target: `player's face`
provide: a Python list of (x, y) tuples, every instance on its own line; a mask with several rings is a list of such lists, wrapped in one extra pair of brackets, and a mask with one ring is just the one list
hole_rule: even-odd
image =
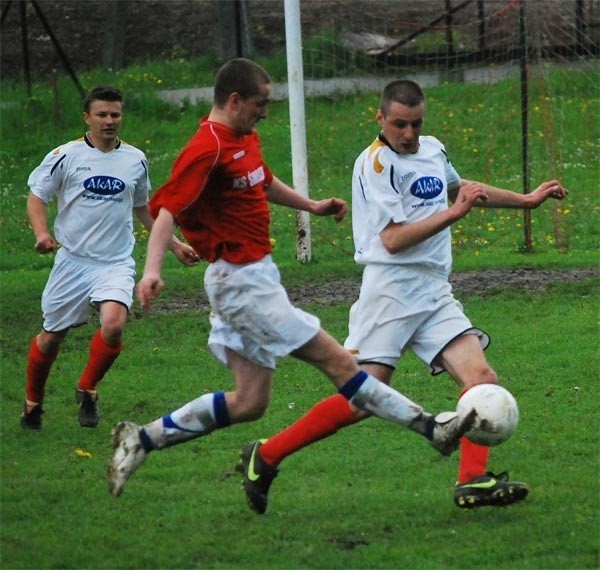
[(120, 130), (123, 114), (122, 103), (115, 101), (106, 101), (96, 100), (91, 102), (89, 113), (84, 113), (84, 119), (90, 130), (92, 141), (97, 147), (104, 149), (114, 147)]
[(253, 132), (256, 125), (259, 121), (267, 117), (267, 109), (271, 88), (271, 84), (262, 84), (259, 89), (259, 94), (245, 99), (239, 99), (235, 123), (236, 130), (241, 134), (249, 134)]
[(410, 107), (397, 102), (392, 102), (387, 113), (384, 115), (380, 109), (377, 114), (377, 120), (382, 129), (382, 134), (395, 151), (399, 154), (413, 154), (417, 152), (419, 148), (419, 137), (421, 133), (424, 121), (425, 107), (424, 103), (414, 107)]

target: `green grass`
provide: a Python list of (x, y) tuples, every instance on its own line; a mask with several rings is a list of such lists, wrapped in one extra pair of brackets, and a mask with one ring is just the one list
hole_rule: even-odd
[[(42, 433), (25, 432), (18, 427), (26, 353), (32, 330), (38, 326), (37, 295), (46, 274), (33, 270), (25, 283), (13, 272), (3, 273), (2, 350), (2, 568), (424, 568), (474, 568), (547, 569), (596, 568), (598, 563), (598, 435), (597, 280), (558, 284), (523, 301), (524, 291), (498, 291), (493, 297), (463, 299), (469, 316), (493, 337), (488, 355), (504, 384), (518, 397), (522, 421), (512, 440), (492, 451), (491, 469), (510, 469), (513, 476), (528, 482), (532, 490), (527, 502), (507, 509), (464, 512), (452, 506), (452, 490), (457, 468), (456, 458), (443, 459), (414, 434), (374, 418), (348, 429), (286, 460), (272, 490), (269, 512), (261, 518), (247, 509), (234, 466), (242, 443), (274, 433), (294, 420), (332, 390), (325, 380), (294, 359), (282, 359), (267, 416), (255, 423), (236, 426), (174, 448), (154, 453), (129, 483), (120, 500), (109, 496), (103, 476), (110, 454), (109, 431), (118, 420), (127, 419), (143, 423), (172, 410), (201, 393), (232, 386), (228, 374), (209, 354), (205, 346), (208, 328), (206, 312), (153, 313), (142, 318), (137, 310), (126, 331), (125, 350), (101, 386), (103, 419), (96, 430), (84, 430), (78, 427), (72, 390), (83, 364), (92, 326), (71, 331), (50, 378)], [(409, 355), (396, 370), (395, 384), (406, 393), (432, 410), (452, 409), (457, 393), (447, 376), (431, 378), (423, 366)], [(311, 307), (339, 339), (345, 336), (348, 303)], [(92, 456), (76, 455), (79, 448)]]
[[(555, 569), (598, 568), (599, 505), (598, 322), (598, 280), (557, 283), (540, 293), (498, 289), (491, 297), (462, 299), (470, 318), (493, 337), (488, 355), (503, 383), (518, 397), (522, 421), (513, 439), (493, 451), (491, 466), (528, 482), (533, 490), (527, 501), (511, 508), (462, 513), (451, 504), (457, 461), (440, 457), (414, 434), (373, 418), (287, 459), (274, 485), (268, 514), (260, 518), (247, 509), (234, 467), (241, 444), (274, 433), (297, 418), (333, 389), (304, 364), (285, 358), (278, 369), (270, 410), (259, 422), (238, 426), (151, 456), (118, 500), (108, 494), (103, 476), (110, 455), (109, 430), (122, 418), (145, 423), (208, 391), (230, 389), (232, 380), (207, 351), (208, 317), (204, 311), (155, 312), (144, 316), (136, 304), (125, 334), (125, 350), (101, 386), (102, 421), (95, 431), (78, 428), (73, 394), (94, 326), (72, 330), (49, 378), (43, 432), (24, 432), (17, 424), (23, 399), (27, 348), (40, 323), (39, 300), (53, 257), (36, 255), (25, 211), (27, 176), (51, 147), (82, 134), (80, 100), (69, 80), (62, 78), (54, 90), (37, 83), (28, 102), (23, 87), (6, 81), (1, 89), (0, 229), (1, 469), (0, 567), (8, 569), (67, 568), (276, 568)], [(547, 72), (532, 83), (530, 167), (534, 184), (557, 175), (572, 192), (562, 205), (546, 204), (533, 213), (534, 252), (522, 254), (523, 230), (521, 212), (477, 211), (453, 228), (456, 270), (539, 267), (556, 269), (598, 265), (598, 122), (581, 119), (598, 113), (598, 74)], [(520, 190), (521, 179), (518, 81), (508, 80), (494, 86), (448, 84), (428, 90), (427, 131), (442, 139), (461, 175)], [(167, 179), (172, 162), (208, 106), (170, 108), (155, 97), (156, 88), (189, 86), (182, 81), (210, 78), (217, 62), (209, 60), (128, 69), (116, 74), (100, 69), (80, 78), (86, 86), (103, 80), (118, 83), (128, 96), (122, 137), (147, 152), (155, 188)], [(376, 93), (306, 101), (311, 195), (348, 197), (352, 160), (375, 136)], [(276, 258), (287, 286), (360, 276), (352, 257), (350, 220), (338, 225), (327, 219), (313, 218), (313, 261), (303, 266), (295, 260), (294, 215), (274, 206), (272, 224)], [(396, 371), (396, 386), (432, 410), (453, 409), (457, 393), (446, 376), (432, 378), (415, 358), (407, 354)], [(282, 179), (292, 181), (287, 103), (274, 103), (260, 130), (268, 163)], [(200, 295), (203, 267), (181, 268), (170, 255), (165, 268), (167, 301)], [(345, 338), (349, 302), (310, 307), (336, 337)], [(135, 255), (141, 271), (147, 235), (138, 228)], [(274, 77), (281, 81), (280, 59)]]

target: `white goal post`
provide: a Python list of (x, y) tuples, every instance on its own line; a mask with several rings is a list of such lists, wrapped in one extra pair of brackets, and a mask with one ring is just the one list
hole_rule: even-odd
[[(285, 0), (284, 7), (285, 13), (286, 46), (288, 81), (289, 105), (293, 184), (296, 190), (305, 196), (309, 197), (306, 139), (303, 62), (302, 58), (301, 21), (299, 0)], [(296, 255), (298, 260), (302, 262), (309, 262), (312, 256), (311, 247), (310, 214), (304, 211), (296, 211)]]

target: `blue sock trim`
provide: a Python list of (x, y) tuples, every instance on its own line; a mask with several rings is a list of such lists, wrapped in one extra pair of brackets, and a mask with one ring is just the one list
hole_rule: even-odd
[(213, 400), (213, 407), (215, 418), (217, 428), (223, 428), (228, 426), (231, 424), (224, 392), (215, 392)]
[(353, 397), (367, 379), (368, 375), (365, 371), (362, 370), (349, 380), (339, 389), (339, 393), (349, 400)]
[(186, 431), (188, 430), (184, 430), (173, 421), (171, 416), (172, 415), (168, 414), (162, 417), (163, 427), (166, 428), (177, 429), (181, 431)]
[(149, 436), (143, 427), (139, 432), (140, 441), (143, 449), (147, 453), (155, 449), (155, 447)]

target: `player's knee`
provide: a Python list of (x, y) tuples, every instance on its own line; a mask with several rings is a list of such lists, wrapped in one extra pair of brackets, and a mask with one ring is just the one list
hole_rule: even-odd
[(246, 422), (255, 421), (261, 418), (266, 412), (268, 405), (268, 401), (258, 400), (251, 400), (240, 398), (236, 398), (228, 402), (229, 413), (231, 417), (235, 417), (237, 422)]

